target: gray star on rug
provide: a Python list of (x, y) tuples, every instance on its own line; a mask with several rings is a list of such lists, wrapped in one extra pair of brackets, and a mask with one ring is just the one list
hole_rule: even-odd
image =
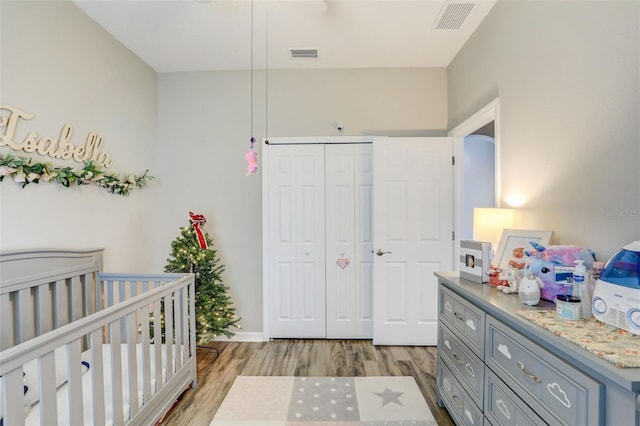
[(397, 404), (403, 406), (399, 399), (399, 397), (405, 392), (394, 392), (387, 387), (386, 386), (384, 391), (379, 393), (373, 393), (382, 398), (382, 405), (383, 407), (392, 402)]

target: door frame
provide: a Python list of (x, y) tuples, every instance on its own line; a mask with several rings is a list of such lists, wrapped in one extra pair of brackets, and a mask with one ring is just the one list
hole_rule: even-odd
[(262, 139), (261, 161), (262, 169), (262, 246), (263, 256), (262, 260), (263, 278), (263, 292), (262, 296), (263, 304), (263, 340), (267, 342), (270, 338), (270, 314), (269, 297), (270, 293), (269, 276), (269, 237), (268, 226), (270, 221), (269, 212), (269, 197), (266, 196), (269, 186), (269, 146), (274, 145), (297, 144), (297, 145), (310, 144), (340, 144), (373, 143), (373, 136), (331, 136), (323, 137), (321, 136), (313, 137), (271, 137)]
[[(500, 105), (499, 96), (489, 103), (447, 133), (453, 140), (453, 148), (456, 165), (454, 172), (454, 180), (453, 184), (454, 192), (454, 208), (453, 206), (455, 237), (453, 247), (453, 259), (459, 259), (460, 247), (460, 237), (462, 226), (463, 187), (464, 157), (464, 138), (492, 121), (494, 122), (494, 142), (495, 146), (494, 150), (495, 160), (495, 207), (501, 207), (501, 160), (500, 111)], [(453, 271), (459, 271), (459, 263), (454, 260)]]

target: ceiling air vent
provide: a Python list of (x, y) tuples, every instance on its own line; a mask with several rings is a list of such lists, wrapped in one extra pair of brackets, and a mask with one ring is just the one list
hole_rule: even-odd
[(457, 2), (453, 1), (451, 2), (447, 2), (443, 7), (435, 23), (434, 29), (439, 30), (456, 30), (460, 29), (476, 3), (468, 2)]
[(316, 49), (290, 49), (290, 53), (292, 58), (318, 58), (318, 50)]

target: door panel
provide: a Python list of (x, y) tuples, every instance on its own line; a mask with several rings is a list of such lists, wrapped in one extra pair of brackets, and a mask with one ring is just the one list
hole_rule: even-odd
[[(327, 338), (368, 338), (372, 337), (371, 294), (371, 231), (372, 149), (370, 144), (362, 145), (325, 145), (326, 188), (326, 252), (327, 304)], [(348, 259), (348, 266), (338, 261)]]
[(324, 154), (322, 146), (270, 146), (269, 153), (269, 226), (269, 263), (268, 267), (270, 287), (269, 298), (270, 337), (325, 338), (325, 255), (324, 200)]
[(383, 138), (374, 138), (374, 203), (373, 207), (374, 227), (374, 250), (388, 253), (374, 257), (374, 344), (422, 345), (437, 345), (437, 281), (432, 272), (452, 269), (452, 244), (453, 172), (451, 164), (452, 142), (447, 138)]

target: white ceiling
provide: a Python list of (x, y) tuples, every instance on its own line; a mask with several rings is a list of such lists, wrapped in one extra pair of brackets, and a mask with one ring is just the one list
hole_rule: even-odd
[[(492, 8), (497, 0), (217, 0), (74, 0), (75, 4), (139, 57), (158, 72), (214, 70), (297, 68), (427, 67), (446, 67)], [(435, 29), (444, 10), (451, 11), (471, 9), (457, 29)], [(318, 59), (292, 59), (289, 51), (293, 49), (318, 49)]]

